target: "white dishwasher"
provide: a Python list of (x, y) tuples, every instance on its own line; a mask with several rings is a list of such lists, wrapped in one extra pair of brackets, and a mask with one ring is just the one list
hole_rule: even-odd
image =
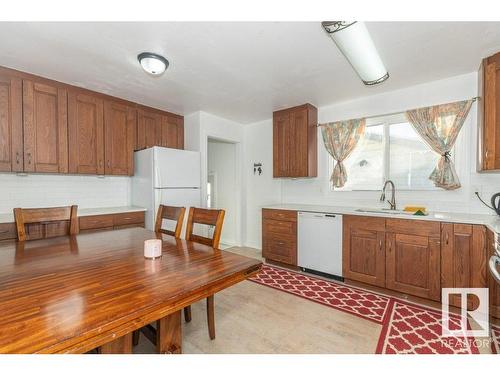
[(298, 266), (306, 270), (342, 279), (342, 215), (325, 213), (307, 212), (298, 212)]

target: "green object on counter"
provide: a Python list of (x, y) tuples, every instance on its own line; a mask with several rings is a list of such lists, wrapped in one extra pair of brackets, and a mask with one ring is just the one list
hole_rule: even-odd
[(427, 216), (427, 213), (426, 213), (421, 210), (417, 210), (414, 214), (414, 215), (419, 216)]

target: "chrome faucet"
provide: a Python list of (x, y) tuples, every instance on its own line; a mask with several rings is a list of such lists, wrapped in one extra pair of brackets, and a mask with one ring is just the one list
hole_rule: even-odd
[(386, 180), (383, 186), (382, 193), (380, 198), (380, 202), (384, 202), (386, 198), (385, 193), (387, 185), (390, 184), (392, 188), (392, 195), (390, 200), (387, 200), (387, 201), (390, 205), (390, 209), (392, 210), (396, 210), (395, 191), (396, 190), (393, 181), (389, 180)]

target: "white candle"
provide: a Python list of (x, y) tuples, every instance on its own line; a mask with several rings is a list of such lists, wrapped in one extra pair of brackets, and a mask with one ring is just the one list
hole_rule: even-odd
[(159, 239), (150, 239), (145, 241), (144, 242), (144, 257), (147, 258), (153, 259), (158, 258), (162, 256), (162, 241)]

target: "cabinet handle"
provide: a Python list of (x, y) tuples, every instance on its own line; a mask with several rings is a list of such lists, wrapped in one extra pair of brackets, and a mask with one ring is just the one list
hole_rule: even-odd
[(29, 151), (27, 154), (28, 160), (28, 164), (31, 165), (32, 159), (31, 154)]
[(391, 252), (392, 246), (392, 241), (389, 241), (388, 251)]
[(447, 231), (445, 241), (446, 245), (450, 244), (449, 243), (449, 234)]
[(20, 154), (18, 150), (16, 153), (16, 164), (20, 164)]
[(382, 240), (379, 240), (379, 250), (382, 250)]
[(484, 157), (485, 155), (485, 159), (487, 159), (489, 155), (489, 151), (487, 148), (485, 151)]

